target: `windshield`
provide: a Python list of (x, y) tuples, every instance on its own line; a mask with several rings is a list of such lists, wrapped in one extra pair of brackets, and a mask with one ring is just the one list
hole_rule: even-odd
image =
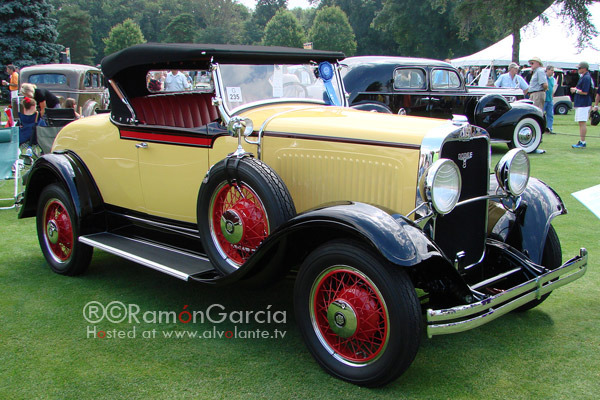
[[(247, 107), (253, 103), (269, 101), (303, 101), (318, 102), (322, 104), (332, 104), (337, 103), (341, 105), (344, 100), (337, 74), (333, 74), (331, 81), (332, 95), (328, 96), (324, 80), (318, 78), (318, 66), (309, 64), (289, 65), (253, 65), (223, 64), (219, 66), (222, 84), (222, 96), (227, 108), (231, 112), (239, 108)], [(336, 99), (331, 101), (330, 97)]]

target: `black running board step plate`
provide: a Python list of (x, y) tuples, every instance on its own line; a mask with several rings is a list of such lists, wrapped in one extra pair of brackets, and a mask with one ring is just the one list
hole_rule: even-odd
[(206, 258), (141, 240), (129, 238), (111, 233), (100, 233), (82, 236), (79, 239), (80, 242), (116, 255), (145, 266), (167, 274), (186, 281), (193, 275), (209, 272), (215, 270), (210, 261)]

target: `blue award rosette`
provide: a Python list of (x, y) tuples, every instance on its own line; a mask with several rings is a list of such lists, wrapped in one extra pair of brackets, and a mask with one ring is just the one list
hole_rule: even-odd
[(332, 64), (329, 62), (325, 61), (320, 63), (318, 69), (320, 78), (323, 80), (326, 91), (330, 104), (338, 106), (341, 106), (341, 103), (338, 98), (332, 83), (331, 81), (334, 74), (334, 70)]

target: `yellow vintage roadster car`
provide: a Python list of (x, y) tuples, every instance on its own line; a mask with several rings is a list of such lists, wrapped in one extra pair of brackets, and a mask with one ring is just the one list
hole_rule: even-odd
[(510, 150), (491, 172), (489, 135), (460, 117), (449, 120), (382, 114), (349, 108), (340, 73), (341, 53), (282, 48), (189, 44), (144, 44), (125, 49), (102, 60), (102, 71), (110, 81), (111, 113), (87, 118), (68, 125), (57, 136), (51, 153), (37, 159), (29, 174), (19, 217), (36, 217), (40, 247), (50, 267), (60, 275), (82, 274), (90, 262), (94, 247), (184, 280), (220, 285), (271, 282), (297, 270), (294, 294), (296, 322), (311, 354), (328, 373), (355, 384), (370, 386), (384, 385), (404, 373), (416, 355), (424, 328), (429, 337), (472, 329), (513, 310), (525, 310), (540, 304), (553, 290), (582, 276), (587, 268), (587, 250), (563, 263), (559, 239), (551, 224), (553, 218), (567, 212), (559, 196), (546, 184), (529, 176), (529, 159), (521, 149)]

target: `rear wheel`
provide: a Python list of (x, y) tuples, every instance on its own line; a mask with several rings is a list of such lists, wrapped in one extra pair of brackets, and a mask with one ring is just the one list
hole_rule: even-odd
[[(558, 267), (562, 264), (562, 252), (559, 237), (551, 224), (548, 233), (543, 251), (542, 264), (546, 269), (552, 270)], [(526, 311), (538, 306), (539, 305), (548, 298), (551, 293), (547, 293), (541, 297), (541, 298), (528, 303), (516, 309), (515, 311), (520, 312)]]
[(559, 104), (555, 106), (554, 113), (560, 115), (565, 115), (568, 113), (569, 109), (567, 105), (563, 104)]
[(299, 272), (294, 289), (294, 308), (298, 326), (308, 349), (319, 364), (332, 375), (355, 384), (374, 387), (383, 385), (397, 378), (410, 366), (418, 350), (422, 328), (419, 302), (412, 283), (404, 271), (391, 268), (374, 254), (357, 243), (346, 241), (334, 241), (326, 244), (313, 251), (304, 262)]
[(77, 275), (83, 273), (89, 265), (93, 252), (93, 248), (79, 242), (79, 229), (77, 216), (68, 193), (59, 184), (52, 184), (42, 190), (38, 204), (36, 223), (39, 242), (43, 253), (52, 270), (57, 273), (65, 275)]
[(538, 148), (542, 138), (542, 132), (540, 124), (534, 118), (522, 118), (514, 128), (512, 141), (508, 144), (510, 148), (520, 148), (528, 153), (532, 153)]

